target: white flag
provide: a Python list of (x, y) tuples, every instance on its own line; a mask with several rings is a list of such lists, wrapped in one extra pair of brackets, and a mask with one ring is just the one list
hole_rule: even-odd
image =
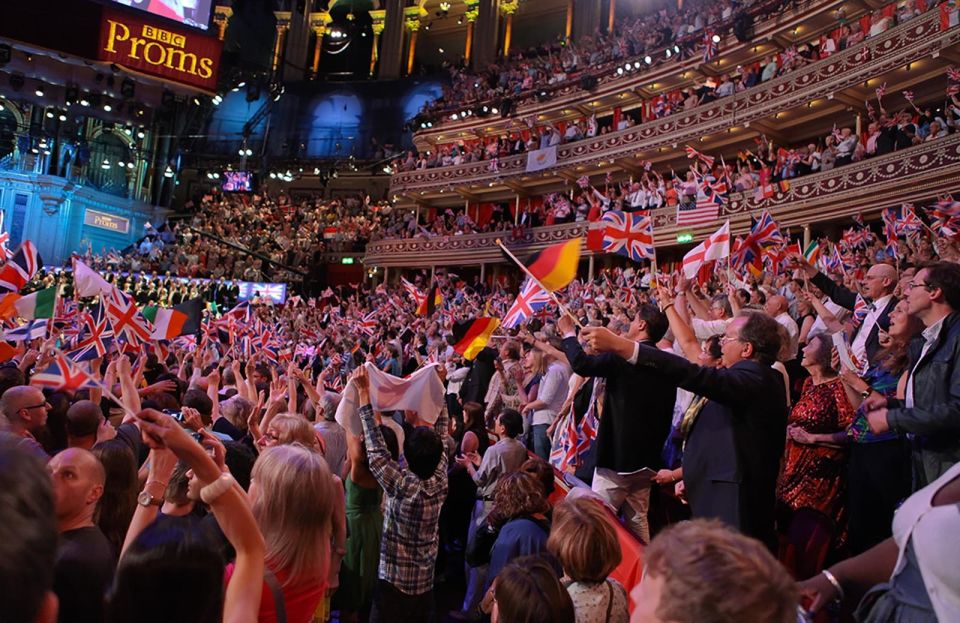
[(79, 260), (75, 260), (74, 267), (75, 294), (80, 298), (96, 296), (101, 293), (105, 294), (109, 294), (114, 286), (109, 283), (97, 272)]
[[(364, 364), (368, 372), (371, 407), (376, 411), (386, 411), (409, 410), (416, 411), (421, 419), (432, 424), (437, 420), (444, 403), (444, 388), (435, 370), (436, 364), (427, 365), (405, 378), (399, 378), (378, 369), (370, 362)], [(347, 384), (337, 410), (336, 419), (350, 434), (362, 434), (362, 429), (358, 413), (358, 393), (352, 384)]]

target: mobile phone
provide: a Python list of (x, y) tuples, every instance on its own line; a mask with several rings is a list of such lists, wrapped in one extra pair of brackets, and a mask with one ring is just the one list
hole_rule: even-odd
[(182, 411), (177, 411), (166, 409), (162, 412), (170, 416), (178, 422), (182, 424), (185, 420)]

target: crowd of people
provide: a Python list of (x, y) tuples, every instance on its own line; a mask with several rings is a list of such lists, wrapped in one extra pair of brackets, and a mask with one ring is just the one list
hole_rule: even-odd
[[(529, 130), (487, 139), (439, 145), (425, 154), (408, 151), (394, 160), (392, 166), (394, 171), (409, 171), (492, 160), (552, 146), (593, 138), (677, 113), (690, 111), (699, 106), (742, 92), (858, 44), (870, 37), (876, 36), (919, 15), (929, 7), (910, 0), (893, 3), (855, 21), (848, 21), (841, 16), (838, 27), (834, 32), (803, 43), (790, 45), (782, 52), (768, 56), (754, 63), (737, 66), (733, 71), (709, 78), (694, 86), (662, 93), (633, 109), (606, 116), (585, 118), (576, 121), (538, 126), (532, 119), (528, 120)], [(553, 84), (553, 78), (529, 66), (530, 61), (522, 62), (514, 71), (493, 65), (489, 71), (490, 78), (454, 72), (449, 95), (460, 109), (475, 100), (488, 100), (500, 91), (488, 84), (488, 80), (511, 81), (510, 75), (534, 85)], [(562, 67), (567, 59), (589, 59), (589, 66), (594, 67), (593, 56), (620, 53), (632, 38), (616, 37), (614, 43), (602, 41), (594, 54), (579, 53), (574, 45), (559, 47), (559, 59), (552, 54), (546, 56), (548, 66)], [(686, 19), (672, 20), (658, 13), (646, 19), (668, 19), (676, 28), (704, 30), (703, 19), (710, 20), (730, 12), (730, 6), (709, 4), (705, 13), (698, 8), (685, 6), (690, 18), (697, 20), (692, 27), (686, 25)], [(939, 131), (946, 131), (946, 120), (940, 119)], [(446, 98), (435, 102), (434, 107), (446, 102)]]
[[(702, 282), (638, 267), (608, 271), (591, 281), (575, 279), (558, 293), (563, 311), (551, 304), (464, 356), (455, 328), (478, 313), (503, 319), (516, 301), (515, 288), (445, 272), (412, 274), (404, 284), (346, 287), (279, 305), (240, 305), (208, 314), (198, 334), (136, 345), (121, 328), (103, 356), (85, 363), (63, 359), (81, 317), (53, 317), (46, 335), (8, 337), (8, 362), (0, 365), (0, 479), (2, 547), (0, 610), (9, 621), (245, 620), (292, 621), (418, 621), (436, 616), (435, 589), (449, 597), (453, 577), (464, 577), (463, 601), (449, 616), (457, 620), (532, 621), (795, 621), (800, 608), (814, 612), (846, 596), (850, 608), (866, 590), (860, 620), (954, 620), (959, 614), (950, 543), (960, 497), (960, 453), (954, 387), (960, 304), (960, 255), (954, 240), (907, 234), (892, 257), (868, 234), (849, 244), (840, 266), (808, 262), (796, 252), (756, 276), (722, 268)], [(645, 575), (635, 587), (613, 579), (625, 553), (619, 528), (644, 545)], [(554, 470), (584, 482), (558, 502)], [(434, 288), (440, 295), (433, 312), (418, 310)]]

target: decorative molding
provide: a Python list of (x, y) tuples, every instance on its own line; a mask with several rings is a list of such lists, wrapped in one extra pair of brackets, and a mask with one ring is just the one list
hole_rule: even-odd
[[(735, 126), (743, 126), (782, 110), (801, 106), (814, 99), (831, 97), (835, 93), (859, 84), (877, 75), (928, 57), (960, 41), (960, 26), (941, 31), (938, 11), (930, 11), (923, 15), (858, 45), (741, 93), (683, 112), (598, 137), (558, 146), (557, 166), (547, 169), (554, 172), (578, 166), (590, 166), (662, 147), (674, 148), (678, 145)], [(499, 159), (497, 171), (490, 171), (489, 161), (399, 173), (391, 178), (390, 195), (425, 191), (434, 192), (458, 183), (496, 183), (526, 175), (526, 153)]]
[[(718, 222), (681, 230), (676, 225), (676, 208), (662, 208), (653, 211), (655, 242), (661, 248), (675, 245), (676, 235), (682, 231), (693, 233), (697, 239), (713, 232), (720, 221), (729, 218), (734, 231), (741, 233), (748, 231), (751, 215), (762, 209), (769, 210), (783, 227), (801, 226), (864, 213), (879, 213), (881, 209), (906, 203), (932, 200), (944, 192), (955, 191), (960, 184), (960, 133), (949, 137), (829, 171), (790, 180), (789, 188), (769, 199), (757, 201), (752, 193), (735, 193), (721, 210)], [(500, 238), (526, 252), (539, 250), (553, 242), (586, 235), (587, 222), (526, 229), (521, 240), (513, 240), (511, 231), (428, 238), (381, 240), (367, 244), (365, 264), (369, 266), (417, 266), (495, 263), (503, 260), (494, 242)]]

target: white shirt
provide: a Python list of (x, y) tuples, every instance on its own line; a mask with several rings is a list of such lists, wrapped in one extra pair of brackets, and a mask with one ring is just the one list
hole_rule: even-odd
[(911, 370), (905, 390), (904, 403), (907, 408), (914, 408), (914, 372), (935, 342), (938, 340), (946, 315), (939, 320), (923, 330), (922, 335), (925, 341), (917, 362)]
[(862, 363), (868, 361), (866, 354), (866, 343), (878, 319), (893, 296), (889, 294), (879, 298), (873, 302), (873, 309), (869, 311), (864, 319), (859, 331), (855, 337), (851, 346), (851, 350), (856, 358)]
[(546, 407), (534, 411), (532, 425), (550, 424), (554, 421), (567, 396), (568, 382), (571, 371), (565, 363), (558, 361), (553, 361), (549, 366), (540, 383), (536, 399), (546, 403)]
[(790, 345), (788, 355), (789, 353), (790, 360), (796, 358), (798, 350), (799, 328), (795, 320), (786, 312), (782, 312), (774, 318), (780, 324), (785, 327), (790, 337)]
[(715, 335), (723, 335), (730, 321), (729, 319), (719, 320), (705, 320), (698, 318), (692, 318), (692, 325), (695, 335), (698, 340), (705, 340)]
[[(807, 341), (820, 334), (829, 334), (825, 322), (818, 314), (807, 336)], [(828, 297), (825, 297), (823, 301), (824, 306), (838, 318), (838, 320), (843, 318), (843, 315), (849, 311), (835, 303)]]

